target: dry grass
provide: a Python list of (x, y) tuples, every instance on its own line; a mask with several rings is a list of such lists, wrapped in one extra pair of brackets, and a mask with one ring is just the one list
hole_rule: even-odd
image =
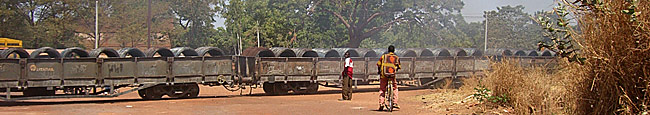
[[(650, 0), (625, 0), (607, 1), (601, 4), (590, 0), (580, 0), (575, 3), (565, 3), (577, 20), (580, 32), (575, 32), (573, 40), (580, 46), (581, 54), (586, 60), (584, 66), (573, 63), (568, 63), (566, 59), (557, 59), (561, 66), (552, 72), (539, 68), (530, 68), (520, 67), (512, 61), (507, 61), (493, 65), (484, 82), (496, 95), (505, 94), (512, 98), (507, 104), (513, 107), (517, 114), (647, 114), (650, 109), (647, 105), (650, 101)], [(636, 13), (626, 13), (631, 7)]]
[(479, 85), (479, 78), (477, 77), (462, 78), (463, 85), (457, 89), (451, 87), (451, 80), (444, 82), (448, 87), (446, 88), (432, 89), (431, 94), (423, 95), (419, 95), (415, 97), (415, 100), (420, 100), (426, 105), (422, 108), (434, 111), (431, 113), (442, 114), (512, 114), (512, 108), (505, 107), (496, 105), (490, 105), (480, 104), (480, 102), (471, 97), (475, 92), (474, 88)]
[[(586, 78), (590, 83), (588, 87), (581, 89), (584, 93), (583, 97), (587, 103), (578, 108), (580, 111), (593, 112), (592, 114), (636, 114), (648, 112), (648, 107), (646, 107), (650, 101), (650, 95), (647, 90), (650, 90), (650, 64), (650, 24), (650, 1), (646, 0), (629, 0), (638, 2), (636, 5), (626, 0), (618, 0), (614, 1), (608, 1), (602, 5), (597, 5), (589, 4), (585, 2), (579, 3), (586, 6), (578, 7), (589, 9), (576, 12), (579, 16), (580, 28), (583, 31), (579, 34), (582, 40), (578, 40), (582, 45), (584, 54), (588, 60), (586, 64), (581, 68), (584, 73)], [(634, 11), (639, 12), (634, 22), (633, 16), (622, 12), (635, 6)]]
[[(512, 107), (517, 114), (648, 114), (650, 110), (650, 65), (650, 0), (618, 0), (601, 2), (600, 0), (577, 0), (577, 2), (566, 2), (559, 0), (569, 6), (572, 15), (578, 21), (579, 32), (574, 32), (572, 38), (580, 49), (580, 55), (586, 59), (583, 65), (568, 62), (567, 59), (557, 59), (559, 66), (551, 72), (541, 68), (520, 67), (515, 61), (505, 61), (493, 64), (491, 69), (481, 83), (493, 91), (493, 95), (506, 95), (511, 99), (504, 104)], [(467, 82), (464, 87), (448, 94), (438, 92), (435, 96), (448, 97), (453, 102), (463, 101), (471, 92), (466, 87), (477, 87)], [(627, 13), (630, 9), (634, 9), (632, 13)]]
[[(493, 91), (493, 95), (505, 95), (510, 99), (505, 104), (514, 108), (516, 114), (578, 114), (579, 112), (575, 111), (576, 105), (574, 105), (579, 99), (579, 98), (575, 91), (581, 86), (575, 86), (580, 83), (582, 77), (575, 77), (581, 73), (577, 71), (549, 72), (546, 68), (536, 67), (521, 67), (517, 61), (509, 60), (505, 60), (501, 62), (492, 64), (492, 71), (488, 72), (486, 77), (481, 80), (481, 84), (485, 85), (489, 89)], [(559, 67), (563, 70), (567, 70), (572, 67)]]

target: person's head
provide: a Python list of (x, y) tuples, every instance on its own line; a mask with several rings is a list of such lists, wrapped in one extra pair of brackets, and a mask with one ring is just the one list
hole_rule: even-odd
[(395, 47), (392, 45), (391, 44), (388, 48), (388, 52), (394, 52), (395, 51)]
[(348, 52), (347, 52), (343, 55), (347, 58), (351, 57), (350, 56), (350, 53)]

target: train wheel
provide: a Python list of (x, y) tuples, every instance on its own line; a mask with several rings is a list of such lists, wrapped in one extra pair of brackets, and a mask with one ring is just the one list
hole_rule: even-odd
[(138, 95), (142, 98), (144, 99), (145, 97), (145, 93), (146, 95), (145, 90), (138, 90)]
[(271, 95), (283, 95), (288, 94), (289, 88), (283, 83), (264, 83), (263, 88), (266, 94)]
[(199, 86), (197, 85), (199, 84), (194, 83), (196, 84), (192, 84), (188, 85), (188, 91), (187, 91), (189, 94), (189, 98), (193, 98), (198, 97), (200, 90)]
[(319, 84), (317, 83), (310, 83), (307, 90), (307, 93), (312, 94), (317, 93), (318, 92)]
[(277, 95), (275, 92), (275, 85), (271, 83), (263, 83), (263, 89), (266, 94), (271, 95)]
[(150, 87), (149, 91), (146, 92), (149, 94), (147, 94), (150, 98), (151, 99), (158, 99), (163, 98), (161, 97), (165, 94), (164, 93), (160, 91), (163, 89), (159, 86), (151, 88)]
[(162, 89), (160, 85), (158, 86), (154, 86), (146, 89), (138, 90), (138, 93), (141, 98), (148, 100), (157, 99), (159, 99), (165, 94), (159, 91)]
[(180, 98), (188, 94), (186, 92), (186, 87), (183, 85), (177, 84), (175, 85), (168, 85), (163, 87), (165, 88), (162, 88), (162, 92), (165, 92), (169, 97), (176, 98)]
[(294, 93), (299, 94), (308, 94), (309, 92), (310, 83), (308, 82), (289, 82), (288, 87), (290, 87)]
[(185, 84), (183, 85), (179, 85), (182, 87), (183, 91), (182, 97), (181, 95), (180, 98), (194, 98), (198, 96), (200, 90), (199, 89), (198, 84)]
[(284, 95), (288, 94), (289, 88), (283, 83), (274, 83), (274, 85), (272, 85), (276, 88), (274, 88), (275, 90), (274, 92), (278, 95)]

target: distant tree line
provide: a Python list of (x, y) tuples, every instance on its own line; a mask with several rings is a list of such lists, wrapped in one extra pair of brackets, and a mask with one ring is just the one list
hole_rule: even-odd
[[(378, 48), (393, 45), (400, 47), (460, 47), (483, 48), (485, 21), (467, 23), (460, 11), (465, 4), (460, 0), (438, 0), (434, 1), (418, 0), (288, 0), (275, 0), (151, 0), (151, 34), (154, 44), (168, 43), (172, 46), (186, 46), (190, 47), (211, 46), (219, 47), (232, 53), (238, 49), (240, 39), (242, 48), (255, 47), (259, 44), (263, 47), (299, 47), (316, 48), (351, 47)], [(78, 46), (94, 43), (95, 1), (83, 0), (4, 0), (0, 5), (0, 36), (23, 40), (27, 49), (47, 46), (60, 48)], [(99, 0), (99, 30), (102, 45), (110, 41), (118, 43), (120, 47), (141, 47), (147, 43), (147, 26), (148, 0)], [(489, 18), (488, 47), (531, 49), (536, 47), (536, 42), (545, 40), (541, 35), (541, 28), (533, 19), (544, 12), (530, 14), (523, 12), (524, 6), (504, 6), (495, 11), (486, 11), (483, 17)], [(225, 27), (215, 27), (215, 18), (225, 18)]]

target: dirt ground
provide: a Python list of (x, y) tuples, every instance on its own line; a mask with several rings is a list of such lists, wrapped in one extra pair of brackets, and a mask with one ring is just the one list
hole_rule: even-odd
[[(199, 98), (187, 99), (180, 99), (142, 100), (135, 92), (113, 98), (83, 98), (61, 99), (52, 99), (21, 101), (13, 102), (0, 102), (0, 114), (92, 114), (197, 114), (356, 114), (439, 114), (453, 114), (455, 111), (446, 111), (438, 109), (431, 109), (431, 103), (427, 104), (424, 99), (419, 99), (425, 96), (441, 92), (436, 90), (408, 87), (400, 87), (400, 105), (402, 108), (392, 112), (378, 111), (378, 85), (368, 85), (364, 86), (360, 86), (353, 95), (352, 101), (338, 101), (341, 97), (340, 88), (325, 87), (321, 86), (317, 94), (307, 95), (294, 95), (272, 96), (264, 95), (262, 88), (252, 89), (252, 95), (248, 95), (248, 90), (241, 96), (239, 91), (235, 92), (226, 91), (223, 87), (215, 87), (201, 86)], [(469, 108), (462, 113), (468, 114), (472, 112)]]

